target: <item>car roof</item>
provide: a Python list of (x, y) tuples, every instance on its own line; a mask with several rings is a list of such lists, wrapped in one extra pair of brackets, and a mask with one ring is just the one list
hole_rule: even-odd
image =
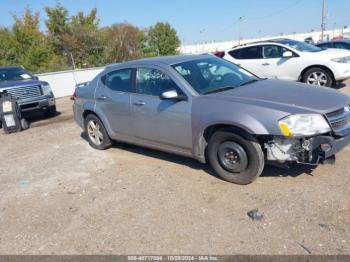
[(284, 38), (273, 38), (275, 39), (260, 40), (262, 41), (249, 42), (247, 43), (234, 46), (233, 49), (242, 47), (247, 46), (260, 44), (264, 44), (275, 43), (284, 45), (283, 44), (282, 42), (281, 44), (281, 41), (290, 40), (292, 39)]
[(159, 64), (164, 65), (171, 65), (181, 63), (198, 59), (202, 58), (206, 58), (213, 57), (212, 55), (206, 54), (203, 54), (199, 55), (184, 55), (164, 56), (154, 57), (150, 58), (146, 58), (135, 60), (128, 61), (126, 62), (112, 64), (106, 67), (110, 68), (111, 67), (123, 65), (123, 66), (128, 65), (130, 66), (142, 64), (151, 65), (155, 65)]

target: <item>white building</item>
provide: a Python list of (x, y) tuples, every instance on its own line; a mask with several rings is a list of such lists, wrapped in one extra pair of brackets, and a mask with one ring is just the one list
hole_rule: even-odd
[[(194, 54), (221, 51), (229, 49), (238, 44), (238, 40), (231, 40), (233, 41), (216, 42), (206, 43), (202, 43), (190, 45), (180, 46), (180, 53), (185, 54)], [(316, 32), (302, 33), (285, 35), (275, 36), (269, 36), (260, 38), (250, 39), (244, 39), (239, 42), (242, 44), (257, 41), (266, 40), (274, 38), (288, 38), (297, 40), (302, 41), (310, 36), (316, 43), (321, 39), (321, 31)], [(331, 39), (334, 37), (342, 35), (350, 37), (350, 28), (345, 29), (344, 28), (340, 29), (330, 30), (324, 32), (326, 39)]]

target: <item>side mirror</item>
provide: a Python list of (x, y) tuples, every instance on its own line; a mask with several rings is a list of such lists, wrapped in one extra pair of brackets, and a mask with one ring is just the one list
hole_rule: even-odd
[(187, 97), (183, 95), (179, 95), (176, 90), (168, 90), (170, 91), (166, 91), (162, 93), (161, 92), (160, 99), (165, 100), (174, 100), (178, 101), (187, 100)]
[(282, 57), (285, 58), (290, 58), (294, 56), (292, 52), (290, 51), (287, 51), (283, 52), (283, 53)]
[(40, 79), (36, 76), (33, 76), (34, 81), (35, 80), (39, 80)]

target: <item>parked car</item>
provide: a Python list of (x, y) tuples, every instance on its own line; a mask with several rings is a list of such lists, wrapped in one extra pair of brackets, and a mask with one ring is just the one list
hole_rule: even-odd
[(240, 184), (247, 184), (252, 182), (262, 173), (265, 163), (304, 163), (314, 165), (333, 158), (335, 154), (350, 142), (350, 98), (335, 90), (311, 86), (305, 84), (274, 80), (263, 80), (230, 62), (211, 55), (200, 55), (196, 56), (177, 56), (153, 58), (122, 63), (108, 67), (85, 86), (76, 88), (73, 108), (75, 120), (86, 133), (91, 147), (102, 150), (108, 148), (114, 140), (143, 146), (194, 158), (203, 163), (209, 162), (217, 174), (225, 180)]
[(306, 43), (288, 39), (276, 39), (268, 41), (252, 43), (238, 46), (221, 54), (221, 57), (242, 67), (262, 78), (266, 78), (297, 81), (301, 81), (309, 84), (332, 87), (338, 81), (342, 81), (350, 78), (350, 52), (346, 50), (324, 50), (318, 47)]
[(18, 99), (18, 103), (20, 107), (22, 113), (27, 116), (31, 116), (35, 112), (42, 112), (47, 115), (54, 115), (56, 112), (55, 98), (49, 84), (47, 82), (38, 80), (38, 78), (30, 73), (25, 69), (21, 67), (11, 66), (13, 67), (0, 67), (0, 90), (1, 92), (5, 91)]
[(315, 43), (312, 37), (308, 37), (304, 39), (304, 42), (310, 44), (314, 44)]
[(341, 39), (343, 40), (338, 40), (323, 42), (317, 44), (315, 45), (323, 49), (334, 48), (341, 49), (350, 50), (350, 39)]

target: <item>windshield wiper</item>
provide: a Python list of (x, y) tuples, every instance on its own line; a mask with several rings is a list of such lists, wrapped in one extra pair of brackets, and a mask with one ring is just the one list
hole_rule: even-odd
[(229, 90), (236, 88), (237, 87), (231, 86), (224, 86), (226, 87), (217, 88), (219, 89), (212, 90), (202, 93), (204, 95), (210, 94), (214, 93), (221, 92)]
[(258, 79), (254, 79), (247, 81), (239, 85), (240, 86), (248, 85), (253, 83), (259, 81)]

